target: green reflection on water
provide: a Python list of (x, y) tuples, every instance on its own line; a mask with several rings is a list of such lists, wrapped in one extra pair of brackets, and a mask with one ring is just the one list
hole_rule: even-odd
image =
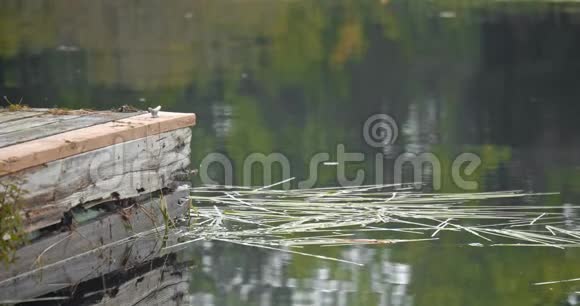
[[(0, 1), (0, 93), (33, 106), (107, 109), (127, 103), (144, 108), (160, 104), (167, 110), (198, 113), (199, 123), (194, 130), (192, 159), (196, 165), (210, 152), (223, 152), (234, 161), (237, 183), (241, 182), (243, 161), (248, 154), (282, 152), (291, 160), (293, 175), (306, 179), (310, 157), (323, 151), (336, 158), (336, 145), (344, 143), (348, 152), (362, 151), (367, 157), (365, 162), (349, 165), (349, 176), (359, 169), (367, 170), (367, 183), (373, 183), (375, 150), (363, 142), (360, 128), (371, 113), (387, 113), (396, 118), (402, 131), (397, 144), (403, 152), (410, 145), (419, 145), (438, 156), (442, 163), (442, 192), (460, 191), (450, 178), (450, 165), (458, 152), (467, 151), (480, 155), (484, 165), (469, 178), (478, 182), (481, 190), (516, 188), (565, 192), (563, 196), (548, 199), (555, 204), (577, 198), (580, 179), (577, 160), (569, 157), (562, 165), (550, 153), (539, 153), (534, 162), (526, 162), (527, 152), (551, 143), (534, 132), (535, 126), (550, 132), (550, 124), (572, 132), (580, 130), (573, 115), (578, 108), (568, 101), (580, 96), (576, 89), (574, 67), (580, 67), (574, 43), (578, 29), (556, 18), (576, 19), (577, 5), (570, 3), (463, 1), (351, 1), (173, 1), (169, 3), (150, 1)], [(412, 289), (416, 305), (557, 305), (577, 284), (531, 288), (531, 282), (580, 276), (580, 268), (576, 268), (577, 252), (540, 249), (486, 249), (461, 247), (452, 237), (438, 243), (420, 243), (392, 248), (394, 259), (413, 266)], [(291, 277), (306, 278), (322, 262), (296, 256), (289, 267)], [(550, 43), (537, 45), (524, 43), (504, 49), (503, 32), (512, 41), (529, 41), (534, 34)], [(320, 168), (319, 185), (334, 184), (337, 176), (333, 168)], [(377, 304), (362, 289), (352, 305)], [(518, 179), (536, 163), (541, 164), (526, 178), (536, 182), (530, 187)], [(362, 288), (370, 286), (368, 269), (359, 276)], [(331, 262), (332, 273), (339, 279), (344, 271)], [(336, 256), (341, 249), (315, 250), (329, 256)], [(564, 146), (555, 151), (574, 156), (575, 150)], [(252, 182), (261, 184), (258, 173)], [(415, 111), (419, 119), (410, 120)]]

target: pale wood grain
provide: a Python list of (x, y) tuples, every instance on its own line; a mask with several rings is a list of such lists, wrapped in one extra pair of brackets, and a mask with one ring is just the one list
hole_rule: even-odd
[(0, 138), (0, 148), (10, 146), (29, 141), (63, 133), (117, 120), (134, 116), (138, 114), (136, 113), (98, 112), (62, 121), (57, 121), (44, 125), (19, 130), (4, 134)]
[(0, 135), (6, 134), (41, 126), (46, 126), (50, 127), (51, 124), (68, 120), (80, 117), (80, 115), (54, 115), (46, 114), (42, 115), (1, 123), (0, 124)]
[(44, 111), (34, 110), (30, 110), (32, 111), (27, 111), (7, 112), (9, 111), (0, 112), (0, 123), (3, 123), (30, 117), (38, 116), (44, 113)]
[(158, 118), (153, 118), (148, 114), (141, 115), (67, 132), (6, 147), (0, 149), (0, 176), (8, 174), (28, 168), (41, 165), (45, 163), (78, 154), (113, 145), (122, 141), (124, 142), (149, 136), (181, 128), (195, 125), (195, 114), (160, 112)]

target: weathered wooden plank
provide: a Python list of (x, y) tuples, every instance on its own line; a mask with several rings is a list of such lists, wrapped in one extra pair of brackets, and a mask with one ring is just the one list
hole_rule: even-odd
[(0, 112), (0, 123), (3, 123), (17, 120), (30, 117), (38, 116), (44, 113), (44, 111), (32, 110), (31, 111), (27, 111), (7, 112), (9, 111)]
[(181, 128), (195, 125), (195, 114), (160, 112), (158, 118), (153, 118), (148, 114), (132, 117), (55, 135), (6, 147), (0, 149), (0, 176), (43, 164), (52, 161), (113, 145), (122, 141), (128, 141), (153, 135)]
[(70, 131), (84, 128), (104, 123), (138, 115), (138, 113), (127, 113), (105, 112), (99, 112), (63, 121), (59, 121), (44, 125), (16, 131), (4, 134), (0, 139), (0, 148), (9, 146), (62, 133)]
[(60, 222), (63, 213), (75, 206), (93, 201), (110, 201), (129, 198), (159, 190), (172, 183), (176, 174), (180, 173), (189, 166), (191, 131), (188, 127), (127, 142), (76, 155), (24, 170), (11, 175), (0, 177), (0, 182), (7, 183), (21, 182), (20, 188), (26, 192), (22, 197), (26, 231), (32, 231)]
[(80, 115), (56, 115), (44, 114), (46, 115), (41, 115), (8, 122), (0, 123), (0, 135), (41, 126), (49, 125), (55, 123), (65, 121), (76, 118), (80, 117)]
[[(145, 203), (126, 209), (124, 216), (115, 213), (79, 226), (72, 232), (60, 233), (41, 240), (18, 250), (16, 263), (9, 267), (7, 271), (0, 271), (0, 300), (32, 298), (74, 285), (81, 281), (88, 280), (119, 269), (130, 267), (143, 261), (157, 257), (162, 246), (162, 232), (142, 239), (129, 240), (124, 243), (117, 242), (163, 224), (162, 215), (159, 209), (161, 199), (153, 199)], [(165, 199), (170, 215), (175, 216), (184, 212), (187, 208), (182, 199), (189, 193), (184, 190), (167, 195)], [(170, 236), (168, 241), (169, 245), (175, 243), (175, 239)], [(40, 255), (40, 264), (35, 263)]]

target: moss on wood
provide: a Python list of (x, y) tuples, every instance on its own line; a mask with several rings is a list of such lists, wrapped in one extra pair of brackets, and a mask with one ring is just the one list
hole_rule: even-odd
[(27, 236), (23, 228), (23, 221), (20, 213), (21, 209), (21, 196), (24, 192), (17, 183), (4, 184), (0, 182), (0, 262), (7, 264), (13, 262), (17, 248), (24, 244), (27, 240)]

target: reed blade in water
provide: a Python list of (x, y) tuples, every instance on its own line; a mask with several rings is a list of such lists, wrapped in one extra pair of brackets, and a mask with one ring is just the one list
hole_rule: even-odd
[[(215, 240), (268, 249), (274, 249), (322, 258), (323, 256), (291, 250), (313, 245), (326, 247), (365, 244), (378, 245), (421, 242), (435, 240), (446, 233), (464, 233), (490, 246), (507, 245), (530, 246), (545, 246), (559, 248), (580, 246), (580, 231), (559, 227), (566, 221), (560, 206), (517, 205), (524, 197), (539, 199), (552, 194), (530, 194), (517, 191), (447, 194), (434, 194), (415, 192), (401, 185), (376, 185), (283, 190), (270, 189), (290, 180), (287, 180), (264, 187), (205, 186), (192, 189), (190, 198), (196, 208), (191, 211), (191, 220), (195, 220), (187, 230), (180, 232), (182, 241), (195, 240)], [(373, 240), (364, 234), (373, 230)], [(380, 233), (385, 234), (384, 238), (375, 238)], [(415, 235), (415, 239), (408, 239), (409, 235)], [(336, 258), (331, 260), (344, 261)]]

